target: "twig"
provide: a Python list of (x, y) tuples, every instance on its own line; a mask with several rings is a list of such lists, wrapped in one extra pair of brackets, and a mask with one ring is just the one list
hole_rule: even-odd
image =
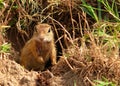
[[(60, 38), (56, 28), (54, 23), (52, 19), (53, 26), (54, 26), (57, 37)], [(64, 49), (61, 41), (59, 40), (58, 40), (62, 49), (62, 53), (63, 52), (63, 48)]]
[(69, 4), (70, 13), (71, 21), (73, 29), (72, 33), (73, 31), (73, 39), (75, 39), (75, 29), (73, 20), (72, 7), (72, 2), (74, 1), (70, 0), (68, 4)]
[(73, 68), (70, 64), (66, 58), (65, 59), (66, 63), (67, 63), (71, 70), (73, 70)]
[(85, 77), (92, 86), (95, 86), (95, 84), (87, 77)]
[(72, 39), (72, 38), (69, 32), (65, 29), (61, 23), (49, 16), (48, 18), (49, 18), (59, 24), (63, 30), (67, 33), (70, 39)]

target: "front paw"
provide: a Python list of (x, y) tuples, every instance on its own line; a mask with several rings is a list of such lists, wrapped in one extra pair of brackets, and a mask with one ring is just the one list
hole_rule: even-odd
[(57, 64), (55, 60), (54, 62), (53, 60), (52, 65), (56, 65)]
[(42, 57), (38, 57), (37, 60), (39, 63), (45, 63)]

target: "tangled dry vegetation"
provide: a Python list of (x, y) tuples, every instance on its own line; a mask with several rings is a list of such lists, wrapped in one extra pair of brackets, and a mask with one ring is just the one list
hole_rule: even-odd
[[(85, 1), (91, 5), (87, 8), (86, 4), (84, 0), (0, 0), (0, 42), (1, 48), (0, 55), (0, 85), (3, 86), (42, 86), (99, 86), (97, 85), (104, 86), (120, 86), (120, 27), (119, 18), (115, 15), (113, 10), (107, 9), (107, 6), (105, 4), (101, 5), (101, 15), (105, 15), (97, 18), (96, 16), (97, 14), (95, 8), (99, 6), (98, 0), (87, 0)], [(29, 71), (23, 68), (19, 63), (19, 57), (20, 51), (23, 47), (26, 41), (30, 39), (34, 31), (34, 27), (37, 22), (46, 23), (52, 25), (55, 36), (57, 50), (59, 59), (57, 65), (54, 66), (43, 72)], [(119, 10), (119, 1), (115, 1), (116, 5)], [(12, 45), (10, 46), (2, 45), (8, 42)], [(91, 15), (88, 15), (87, 12), (91, 12)], [(111, 0), (105, 0), (107, 1), (111, 3)], [(98, 15), (100, 11), (98, 9)], [(111, 10), (108, 13), (107, 10)], [(92, 9), (88, 11), (87, 9)], [(93, 9), (90, 6), (94, 7)], [(100, 84), (102, 83), (107, 85)], [(100, 17), (102, 18), (99, 20)]]

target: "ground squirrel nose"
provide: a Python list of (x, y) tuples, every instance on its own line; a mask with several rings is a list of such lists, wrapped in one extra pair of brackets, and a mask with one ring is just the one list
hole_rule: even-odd
[(40, 34), (39, 38), (40, 40), (44, 40), (45, 36), (44, 34)]
[(40, 39), (43, 40), (44, 40), (44, 36), (40, 36)]

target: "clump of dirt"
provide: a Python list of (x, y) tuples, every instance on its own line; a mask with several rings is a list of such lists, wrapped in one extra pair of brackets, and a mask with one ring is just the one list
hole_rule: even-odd
[[(46, 78), (46, 77), (45, 75), (43, 80), (41, 77), (39, 77), (40, 81), (45, 80), (47, 80), (43, 82), (47, 82), (47, 85), (43, 84), (42, 86), (74, 86), (76, 84), (78, 86), (89, 86), (97, 84), (93, 81), (96, 80), (102, 80), (102, 77), (104, 77), (108, 79), (108, 81), (111, 81), (117, 85), (117, 86), (120, 85), (120, 73), (119, 75), (120, 69), (120, 60), (109, 61), (108, 59), (108, 61), (104, 61), (101, 59), (96, 59), (92, 62), (85, 62), (85, 60), (79, 60), (79, 61), (73, 57), (66, 59), (64, 59), (60, 60), (56, 66), (52, 67), (52, 69), (50, 73), (48, 74), (52, 74), (54, 75), (50, 78)], [(65, 61), (67, 60), (68, 62)], [(78, 58), (80, 58), (79, 56)], [(72, 67), (72, 69), (70, 68)], [(71, 67), (70, 66), (71, 64)]]
[(5, 59), (0, 59), (0, 85), (3, 86), (34, 86), (38, 83), (36, 81), (38, 73), (34, 71), (32, 71), (30, 72), (25, 69), (20, 65), (14, 61), (13, 61), (9, 59), (3, 58)]

